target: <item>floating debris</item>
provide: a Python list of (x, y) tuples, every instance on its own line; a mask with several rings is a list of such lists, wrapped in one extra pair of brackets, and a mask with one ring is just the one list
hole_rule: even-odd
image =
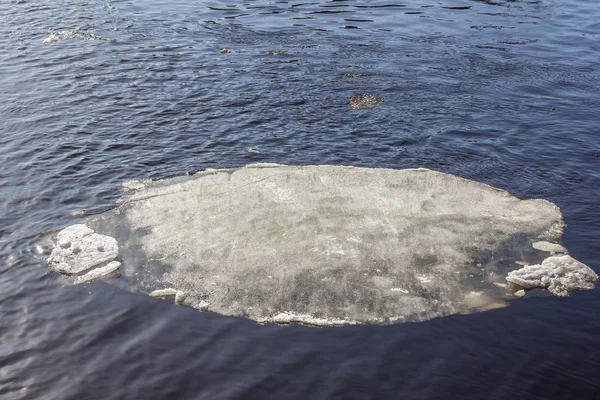
[(382, 103), (384, 101), (383, 97), (377, 95), (371, 94), (357, 94), (352, 96), (349, 100), (349, 104), (352, 109), (372, 109), (378, 104)]
[(76, 30), (66, 29), (68, 30), (60, 30), (55, 33), (52, 33), (50, 36), (43, 40), (43, 44), (57, 43), (65, 39), (78, 38), (84, 40), (102, 40), (98, 35), (92, 33), (88, 33)]
[(42, 43), (44, 44), (48, 44), (60, 42), (60, 37), (55, 34), (51, 34), (50, 36), (44, 39)]
[(177, 291), (175, 295), (175, 299), (174, 300), (176, 304), (183, 304), (184, 301), (187, 297), (186, 293), (182, 291)]
[(206, 301), (202, 300), (197, 306), (196, 308), (201, 311), (205, 311), (203, 312), (209, 311), (209, 305)]
[(355, 79), (369, 77), (369, 75), (368, 74), (356, 73), (347, 73), (343, 75), (348, 78)]

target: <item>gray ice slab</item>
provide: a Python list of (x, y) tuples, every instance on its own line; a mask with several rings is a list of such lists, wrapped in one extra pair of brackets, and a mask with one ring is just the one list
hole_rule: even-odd
[(273, 164), (261, 164), (234, 169), (210, 170), (190, 176), (158, 181), (129, 181), (124, 186), (126, 194), (116, 211), (87, 222), (89, 226), (118, 240), (122, 262), (121, 273), (133, 290), (151, 291), (166, 287), (182, 293), (180, 301), (190, 306), (227, 315), (243, 316), (262, 322), (328, 325), (419, 320), (475, 309), (495, 308), (506, 297), (505, 290), (492, 283), (502, 283), (518, 259), (537, 264), (548, 254), (534, 249), (531, 243), (543, 240), (555, 243), (561, 239), (563, 224), (559, 208), (546, 200), (519, 200), (508, 193), (480, 183), (425, 169), (396, 170), (331, 166), (285, 166)]

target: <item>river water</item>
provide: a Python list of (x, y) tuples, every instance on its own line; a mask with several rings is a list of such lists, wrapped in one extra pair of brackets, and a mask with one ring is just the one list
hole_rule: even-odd
[[(234, 167), (256, 162), (348, 165), (391, 168), (426, 167), (491, 184), (522, 198), (545, 198), (560, 206), (567, 224), (563, 242), (575, 257), (600, 273), (600, 21), (600, 7), (593, 3), (572, 0), (506, 1), (342, 1), (172, 1), (0, 0), (0, 399), (381, 399), (385, 398), (590, 399), (599, 397), (600, 291), (576, 292), (566, 299), (540, 295), (515, 301), (508, 308), (404, 324), (320, 329), (301, 326), (261, 326), (247, 320), (202, 313), (103, 283), (71, 286), (46, 266), (44, 240), (52, 231), (112, 208), (120, 195), (118, 185), (127, 179), (162, 178), (206, 168)], [(385, 98), (375, 109), (355, 110), (347, 106), (350, 96), (367, 92)], [(43, 40), (66, 29), (97, 35), (100, 41), (73, 36), (47, 45)]]

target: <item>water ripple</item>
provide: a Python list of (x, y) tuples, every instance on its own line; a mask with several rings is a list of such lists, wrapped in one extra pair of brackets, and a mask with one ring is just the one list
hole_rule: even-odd
[[(125, 180), (174, 176), (205, 168), (233, 167), (255, 162), (298, 164), (344, 164), (373, 167), (427, 167), (489, 183), (524, 198), (547, 198), (560, 206), (568, 226), (563, 243), (580, 259), (599, 271), (600, 140), (598, 135), (600, 99), (597, 35), (600, 13), (591, 2), (445, 0), (440, 2), (352, 1), (177, 1), (174, 5), (155, 0), (98, 2), (65, 0), (49, 3), (8, 1), (0, 14), (0, 222), (0, 398), (96, 398), (99, 392), (113, 398), (165, 398), (308, 397), (437, 398), (452, 393), (475, 398), (531, 398), (537, 395), (590, 398), (599, 390), (593, 374), (600, 366), (588, 350), (596, 346), (598, 291), (577, 295), (560, 302), (545, 297), (487, 313), (384, 328), (313, 330), (301, 327), (260, 327), (250, 322), (194, 312), (102, 284), (78, 287), (67, 286), (44, 265), (44, 242), (51, 231), (111, 208), (119, 196), (118, 185)], [(43, 39), (60, 30), (75, 30), (98, 35), (102, 40), (68, 40), (43, 45)], [(372, 110), (352, 110), (347, 104), (352, 95), (365, 93), (381, 96), (385, 101)]]

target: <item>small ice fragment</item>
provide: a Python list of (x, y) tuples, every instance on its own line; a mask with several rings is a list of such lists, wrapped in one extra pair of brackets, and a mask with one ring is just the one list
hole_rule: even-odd
[(220, 53), (223, 54), (227, 54), (231, 53), (231, 51), (225, 48), (224, 48), (220, 50)]
[(203, 300), (198, 304), (197, 308), (202, 311), (208, 311), (209, 309), (209, 304), (205, 301)]
[(121, 263), (117, 261), (113, 261), (103, 267), (96, 268), (90, 271), (85, 274), (80, 276), (75, 280), (75, 284), (78, 284), (90, 282), (101, 279), (103, 279), (109, 275), (114, 272), (120, 267)]
[(517, 291), (514, 294), (514, 296), (519, 297), (524, 297), (525, 295), (525, 290), (522, 289)]
[(370, 109), (374, 108), (377, 104), (381, 103), (385, 100), (381, 96), (367, 93), (365, 94), (356, 94), (351, 97), (348, 102), (349, 106), (353, 109)]
[(162, 289), (156, 290), (150, 293), (151, 298), (152, 297), (161, 298), (175, 298), (177, 295), (177, 290), (172, 288), (168, 288), (166, 289)]
[(57, 42), (60, 42), (60, 38), (56, 35), (55, 34), (51, 34), (51, 35), (43, 40), (43, 44), (49, 44)]
[(532, 243), (532, 247), (538, 250), (553, 253), (567, 253), (567, 249), (559, 244), (549, 242), (545, 241), (538, 241), (540, 242), (536, 242)]
[(370, 75), (359, 73), (347, 73), (343, 75), (348, 78), (352, 78), (354, 79), (367, 77)]
[(185, 292), (178, 290), (175, 295), (175, 303), (178, 304), (182, 304), (184, 300), (185, 300), (187, 296)]
[(260, 153), (260, 151), (258, 149), (254, 148), (249, 148), (248, 151), (248, 153)]
[(391, 288), (390, 290), (394, 292), (408, 293), (409, 293), (409, 291), (401, 288)]
[(98, 35), (91, 33), (82, 32), (77, 30), (69, 29), (63, 29), (65, 30), (60, 30), (55, 33), (53, 33), (45, 39), (43, 40), (43, 44), (48, 44), (52, 43), (59, 42), (63, 39), (76, 38), (87, 40), (99, 40), (101, 39)]
[(598, 275), (594, 271), (584, 264), (567, 255), (559, 255), (546, 258), (541, 264), (533, 265), (529, 265), (517, 270), (509, 272), (506, 278), (510, 288), (516, 286), (527, 289), (538, 288), (546, 289), (555, 295), (560, 296), (567, 296), (569, 291), (577, 289), (584, 290), (589, 290), (595, 288), (595, 283), (598, 279)]
[(63, 30), (59, 30), (57, 33), (60, 37), (67, 38), (77, 38), (85, 40), (99, 40), (101, 39), (98, 35), (91, 33), (82, 32), (77, 30), (71, 29), (67, 29)]
[(531, 265), (527, 263), (528, 262), (520, 261), (515, 261), (515, 264), (523, 266)]

